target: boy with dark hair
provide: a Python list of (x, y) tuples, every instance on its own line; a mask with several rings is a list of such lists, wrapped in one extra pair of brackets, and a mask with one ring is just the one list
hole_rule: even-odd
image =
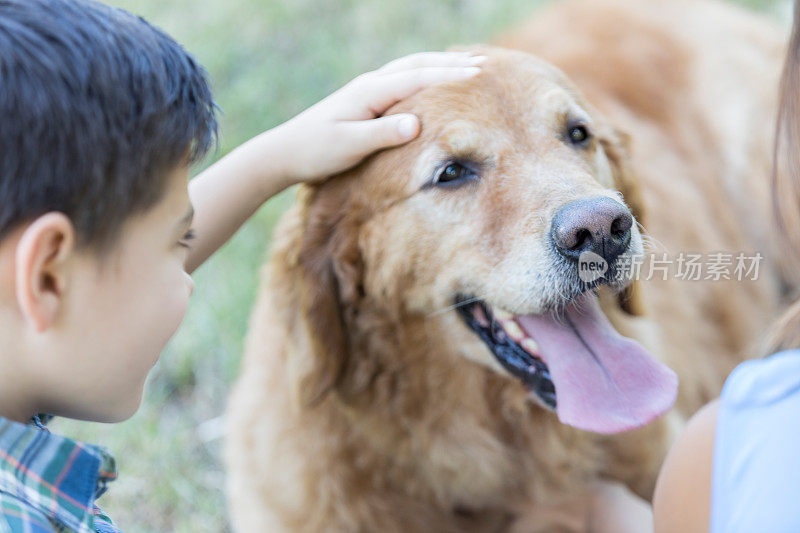
[(426, 53), (405, 57), (358, 78), (290, 121), (252, 139), (188, 183), (189, 167), (215, 143), (216, 131), (215, 109), (204, 70), (172, 39), (142, 19), (91, 0), (0, 0), (0, 531), (118, 531), (94, 504), (115, 474), (113, 459), (101, 448), (48, 433), (39, 413), (106, 422), (124, 421), (138, 409), (146, 375), (183, 318), (192, 286), (189, 274), (226, 241), (268, 198), (294, 183), (324, 179), (355, 164), (375, 150), (405, 143), (419, 134), (419, 121), (411, 114), (380, 116), (394, 103), (431, 84), (477, 75), (482, 58), (460, 53)]

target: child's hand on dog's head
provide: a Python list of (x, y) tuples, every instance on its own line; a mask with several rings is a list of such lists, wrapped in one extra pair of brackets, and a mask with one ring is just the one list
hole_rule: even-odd
[(414, 54), (397, 59), (376, 70), (360, 75), (340, 89), (274, 130), (280, 131), (285, 154), (292, 154), (284, 162), (284, 175), (293, 182), (316, 181), (352, 167), (374, 151), (408, 142), (420, 133), (420, 122), (414, 114), (404, 113), (382, 116), (396, 103), (431, 85), (470, 78), (480, 72), (480, 65), (486, 57), (467, 52), (427, 52)]
[(352, 167), (373, 152), (410, 141), (420, 133), (420, 123), (416, 116), (407, 112), (383, 116), (393, 105), (427, 87), (438, 83), (468, 79), (479, 73), (484, 57), (467, 52), (428, 52), (409, 55), (393, 61), (377, 70), (363, 74), (289, 121), (255, 137), (223, 158), (192, 180), (190, 195), (196, 212), (193, 227), (197, 235), (186, 262), (186, 271), (191, 272), (231, 237), (236, 230), (267, 200), (282, 190), (297, 183), (318, 181)]

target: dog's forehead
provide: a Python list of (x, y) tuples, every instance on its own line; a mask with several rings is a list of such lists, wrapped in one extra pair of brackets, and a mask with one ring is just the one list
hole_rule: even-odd
[(411, 194), (431, 179), (433, 170), (452, 157), (484, 162), (491, 168), (502, 154), (518, 154), (521, 158), (531, 150), (544, 150), (563, 141), (559, 136), (570, 120), (592, 125), (593, 120), (583, 98), (564, 74), (552, 65), (525, 53), (490, 48), (486, 53), (487, 58), (479, 75), (466, 81), (441, 84), (424, 90), (393, 108), (391, 112), (412, 112), (421, 118), (422, 126), (420, 137), (405, 147), (390, 151), (380, 158), (387, 168), (413, 161), (411, 171), (391, 180), (382, 180), (374, 185), (384, 190), (384, 197), (402, 197)]
[(418, 115), (423, 123), (423, 139), (450, 144), (464, 149), (471, 140), (478, 141), (486, 131), (499, 130), (519, 136), (528, 133), (548, 134), (568, 120), (588, 124), (592, 124), (592, 116), (583, 98), (564, 74), (554, 66), (527, 54), (505, 51), (490, 53), (480, 75), (467, 81), (443, 84), (422, 91), (407, 110)]

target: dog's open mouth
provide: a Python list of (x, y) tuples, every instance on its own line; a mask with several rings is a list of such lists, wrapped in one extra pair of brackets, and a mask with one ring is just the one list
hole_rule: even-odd
[(470, 328), (474, 330), (489, 347), (502, 366), (528, 386), (545, 407), (555, 410), (557, 405), (555, 390), (548, 368), (538, 351), (538, 346), (533, 339), (526, 335), (513, 319), (512, 315), (500, 310), (493, 312), (483, 301), (473, 301), (457, 308)]
[(468, 326), (481, 338), (504, 368), (524, 383), (544, 406), (556, 410), (561, 421), (577, 428), (600, 433), (617, 433), (643, 426), (666, 412), (676, 400), (678, 380), (675, 373), (655, 358), (640, 344), (617, 333), (602, 312), (594, 294), (586, 293), (574, 300), (557, 315), (542, 314), (514, 315), (471, 298), (459, 297), (457, 309)]

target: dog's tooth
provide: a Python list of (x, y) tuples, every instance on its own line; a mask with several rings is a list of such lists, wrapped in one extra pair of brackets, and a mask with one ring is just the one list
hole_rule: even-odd
[(493, 312), (494, 316), (502, 320), (509, 320), (513, 319), (513, 315), (510, 313), (501, 309), (493, 308), (492, 312)]
[(487, 328), (490, 324), (488, 318), (485, 313), (481, 306), (474, 306), (472, 309), (473, 316), (480, 325)]
[(531, 338), (527, 337), (521, 341), (521, 345), (525, 350), (529, 352), (538, 353), (539, 347), (537, 343)]
[(506, 332), (516, 343), (525, 337), (524, 333), (514, 320), (509, 320), (501, 319), (500, 321), (503, 327)]

